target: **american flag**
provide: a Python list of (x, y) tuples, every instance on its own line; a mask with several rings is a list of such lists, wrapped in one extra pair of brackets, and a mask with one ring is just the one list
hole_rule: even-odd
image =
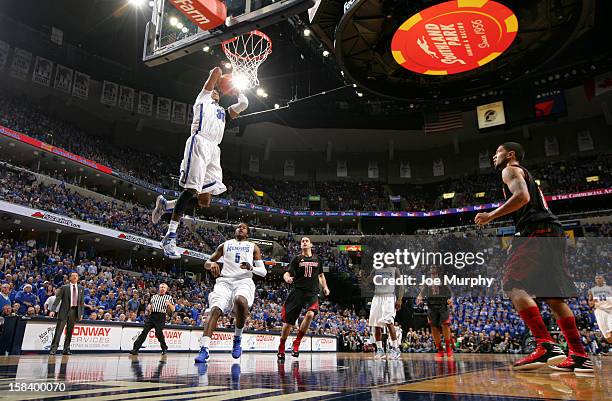
[(463, 128), (462, 113), (461, 111), (446, 111), (440, 112), (426, 113), (424, 117), (424, 130), (426, 134), (450, 131), (456, 129)]

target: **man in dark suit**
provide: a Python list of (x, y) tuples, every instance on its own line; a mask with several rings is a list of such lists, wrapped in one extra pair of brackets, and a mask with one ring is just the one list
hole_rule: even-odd
[[(57, 310), (58, 305), (61, 304), (57, 317), (58, 319), (51, 347), (50, 354), (53, 355), (57, 352), (58, 344), (64, 328), (66, 326), (66, 332), (63, 350), (63, 355), (71, 355), (70, 347), (73, 329), (76, 322), (81, 320), (84, 312), (84, 288), (78, 284), (78, 273), (72, 272), (69, 277), (69, 283), (59, 288), (56, 295), (56, 299), (53, 305), (53, 310)], [(56, 312), (50, 312), (50, 317), (54, 317)]]

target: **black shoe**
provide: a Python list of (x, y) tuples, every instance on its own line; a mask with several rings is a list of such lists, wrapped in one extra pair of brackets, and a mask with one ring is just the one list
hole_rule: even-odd
[(67, 349), (63, 351), (63, 355), (71, 355), (72, 353), (70, 349)]
[(299, 351), (295, 350), (292, 350), (292, 356), (296, 358), (300, 357), (299, 356)]
[(164, 355), (166, 355), (168, 351), (167, 349), (162, 349), (162, 350), (161, 354)]
[(138, 355), (138, 350), (133, 349), (128, 352), (132, 355)]
[(57, 351), (56, 349), (50, 349), (49, 354), (50, 355), (56, 355)]
[(277, 355), (278, 361), (280, 363), (284, 363), (285, 361), (285, 353), (280, 353), (280, 351)]

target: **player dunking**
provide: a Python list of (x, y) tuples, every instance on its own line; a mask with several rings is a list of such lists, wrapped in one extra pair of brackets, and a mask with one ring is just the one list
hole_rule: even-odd
[[(401, 356), (397, 335), (394, 324), (396, 311), (400, 309), (404, 292), (402, 285), (395, 285), (394, 279), (401, 275), (398, 268), (389, 266), (378, 269), (374, 269), (369, 279), (374, 283), (374, 296), (372, 300), (368, 325), (374, 328), (374, 336), (376, 344), (376, 358), (385, 358), (385, 353), (383, 348), (382, 333), (383, 327), (387, 329), (391, 340), (390, 354), (392, 359), (399, 359)], [(396, 291), (398, 294), (396, 299)]]
[[(197, 207), (206, 207), (210, 205), (212, 195), (217, 195), (225, 192), (226, 188), (222, 181), (222, 171), (220, 161), (220, 150), (219, 145), (223, 139), (226, 117), (226, 111), (218, 104), (219, 98), (219, 93), (215, 88), (222, 74), (221, 69), (217, 67), (211, 71), (202, 91), (198, 94), (193, 107), (193, 121), (191, 127), (191, 135), (187, 140), (180, 169), (179, 185), (184, 189), (176, 200), (168, 201), (160, 194), (157, 199), (155, 208), (152, 213), (152, 222), (157, 224), (164, 213), (172, 213), (167, 232), (162, 241), (162, 247), (166, 256), (172, 259), (179, 259), (180, 255), (176, 251), (176, 233), (180, 220), (186, 211)], [(248, 107), (248, 100), (244, 94), (240, 93), (236, 104), (230, 106), (227, 110), (231, 118), (235, 118)]]
[[(573, 313), (563, 299), (577, 295), (577, 291), (567, 269), (565, 234), (557, 217), (551, 213), (536, 182), (528, 171), (520, 165), (524, 157), (523, 146), (514, 142), (507, 142), (498, 147), (493, 158), (495, 168), (502, 171), (503, 188), (506, 200), (503, 205), (491, 212), (479, 213), (475, 216), (475, 224), (482, 225), (503, 216), (512, 214), (517, 233), (506, 262), (505, 271), (502, 284), (517, 311), (536, 339), (538, 345), (532, 354), (515, 362), (514, 366), (515, 370), (527, 370), (536, 369), (547, 364), (556, 369), (584, 373), (593, 371), (593, 366), (583, 346)], [(565, 356), (548, 331), (532, 295), (545, 300), (552, 310), (569, 347), (569, 356)]]
[(596, 285), (588, 291), (588, 302), (590, 307), (594, 309), (594, 312), (598, 326), (608, 344), (612, 344), (612, 287), (607, 285), (606, 284), (603, 275), (597, 275), (595, 281)]
[(298, 358), (300, 344), (303, 337), (307, 332), (313, 319), (319, 308), (319, 298), (318, 294), (319, 284), (323, 289), (324, 296), (328, 296), (330, 292), (324, 275), (320, 261), (312, 252), (312, 243), (308, 237), (303, 237), (300, 242), (301, 253), (293, 258), (289, 265), (289, 270), (284, 273), (283, 277), (286, 283), (294, 285), (288, 296), (281, 310), (281, 316), (283, 324), (277, 357), (279, 362), (285, 362), (285, 349), (286, 341), (303, 308), (307, 310), (292, 346), (292, 355)]
[[(242, 332), (255, 296), (255, 285), (253, 281), (253, 274), (263, 277), (267, 274), (262, 258), (260, 250), (257, 245), (247, 240), (249, 233), (249, 227), (244, 223), (240, 223), (236, 229), (235, 234), (235, 239), (228, 240), (221, 244), (205, 264), (205, 269), (210, 271), (216, 279), (216, 283), (208, 298), (209, 304), (209, 313), (205, 323), (203, 336), (200, 340), (201, 349), (195, 359), (196, 363), (206, 363), (209, 358), (209, 349), (211, 338), (219, 318), (224, 314), (228, 314), (233, 310), (235, 314), (235, 329), (232, 352), (232, 356), (235, 360), (240, 357), (242, 352), (241, 345)], [(216, 262), (223, 257), (222, 267)]]

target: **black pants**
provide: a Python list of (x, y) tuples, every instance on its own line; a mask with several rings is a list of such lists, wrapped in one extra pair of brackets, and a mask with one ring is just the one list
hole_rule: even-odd
[(63, 350), (65, 351), (70, 349), (71, 340), (74, 326), (78, 318), (78, 307), (71, 307), (68, 312), (67, 320), (58, 319), (51, 347), (52, 350), (56, 351), (58, 347), (60, 338), (65, 326), (66, 332)]
[(139, 336), (134, 343), (133, 348), (137, 352), (144, 342), (150, 330), (154, 328), (155, 330), (155, 334), (160, 344), (162, 350), (166, 350), (168, 349), (163, 332), (165, 321), (166, 314), (154, 312), (147, 319), (144, 326), (143, 330)]

